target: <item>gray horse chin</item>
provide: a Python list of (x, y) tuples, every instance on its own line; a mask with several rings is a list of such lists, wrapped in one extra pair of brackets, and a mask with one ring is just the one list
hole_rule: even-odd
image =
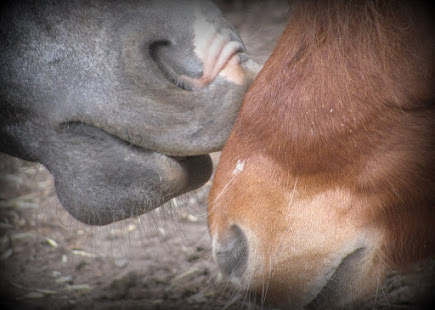
[(71, 215), (81, 222), (91, 225), (104, 225), (117, 221), (142, 214), (158, 207), (172, 198), (197, 188), (204, 184), (211, 177), (212, 167), (210, 155), (204, 155), (180, 158), (168, 156), (132, 145), (92, 126), (84, 125), (61, 133), (61, 141), (69, 141), (62, 147), (58, 148), (58, 152), (45, 164), (54, 176), (56, 191), (61, 202)]

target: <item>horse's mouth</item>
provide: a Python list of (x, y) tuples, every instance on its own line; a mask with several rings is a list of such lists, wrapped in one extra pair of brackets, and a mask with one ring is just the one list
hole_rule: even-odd
[(180, 155), (180, 156), (172, 154), (159, 151), (160, 150), (149, 149), (139, 145), (131, 141), (125, 139), (108, 131), (93, 125), (85, 122), (73, 121), (69, 121), (60, 123), (57, 127), (58, 132), (76, 134), (82, 135), (84, 134), (90, 137), (100, 137), (105, 134), (116, 140), (119, 145), (122, 145), (139, 150), (139, 151), (148, 153), (153, 152), (172, 159), (178, 162), (185, 162), (190, 159), (203, 156), (207, 156), (207, 154), (193, 155)]
[(91, 225), (103, 225), (151, 211), (171, 199), (201, 186), (210, 178), (212, 171), (211, 157), (207, 154), (192, 156), (175, 156), (164, 154), (138, 146), (94, 126), (76, 122), (69, 122), (61, 125), (57, 130), (66, 146), (62, 151), (63, 161), (56, 164), (49, 163), (47, 167), (54, 176), (58, 195), (63, 205), (76, 219)]
[(314, 298), (303, 308), (306, 309), (323, 309), (330, 300), (340, 289), (352, 276), (350, 275), (354, 269), (354, 265), (358, 266), (358, 263), (361, 259), (366, 253), (366, 247), (360, 247), (345, 256), (337, 267), (328, 273), (330, 276), (327, 277), (328, 279), (325, 284), (318, 292)]

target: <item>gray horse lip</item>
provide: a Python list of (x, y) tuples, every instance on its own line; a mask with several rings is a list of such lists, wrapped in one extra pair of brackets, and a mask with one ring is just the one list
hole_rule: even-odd
[(131, 149), (134, 154), (134, 150), (145, 155), (149, 153), (149, 158), (154, 158), (154, 163), (165, 163), (165, 165), (172, 161), (177, 163), (179, 171), (174, 175), (175, 179), (181, 178), (173, 184), (179, 184), (175, 187), (182, 186), (177, 189), (173, 188), (169, 190), (171, 198), (175, 197), (186, 192), (193, 190), (206, 183), (210, 177), (213, 169), (211, 159), (208, 154), (202, 154), (191, 156), (176, 156), (169, 154), (165, 154), (155, 150), (147, 149), (141, 146), (137, 145), (110, 133), (98, 127), (81, 122), (68, 122), (58, 127), (58, 130), (64, 134), (76, 136), (87, 136), (92, 139), (110, 141), (121, 148), (127, 149)]
[[(165, 155), (172, 158), (180, 162), (183, 162), (187, 160), (188, 156), (175, 156), (171, 156)], [(189, 156), (190, 157), (196, 157), (194, 156)]]
[(196, 155), (192, 156), (179, 156), (172, 154), (165, 153), (152, 149), (148, 149), (129, 141), (122, 138), (101, 128), (95, 126), (84, 122), (73, 121), (61, 122), (57, 127), (58, 131), (64, 132), (74, 133), (79, 127), (81, 131), (81, 134), (86, 133), (84, 134), (92, 135), (102, 133), (106, 134), (114, 138), (122, 144), (126, 145), (130, 147), (134, 146), (136, 148), (145, 152), (156, 153), (175, 160), (178, 162), (185, 162), (190, 158), (194, 158), (202, 156), (207, 154)]
[[(205, 155), (182, 157), (174, 157), (151, 151), (110, 134), (97, 127), (78, 122), (73, 122), (56, 128), (55, 141), (63, 141), (53, 150), (63, 159), (59, 161), (48, 161), (46, 166), (54, 177), (56, 192), (62, 204), (71, 215), (80, 221), (90, 225), (104, 225), (148, 212), (160, 206), (171, 199), (198, 188), (207, 182), (211, 175), (213, 168), (210, 156)], [(90, 192), (92, 199), (88, 198)]]

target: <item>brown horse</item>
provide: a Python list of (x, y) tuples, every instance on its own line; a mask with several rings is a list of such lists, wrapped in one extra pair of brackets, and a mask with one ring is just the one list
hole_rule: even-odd
[(301, 1), (294, 6), (290, 21), (274, 51), (248, 92), (233, 130), (221, 156), (209, 200), (209, 224), (215, 258), (222, 271), (240, 286), (256, 293), (262, 300), (284, 308), (317, 307), (327, 308), (347, 306), (372, 293), (390, 270), (399, 269), (434, 254), (435, 185), (434, 178), (434, 38), (431, 11), (418, 2), (382, 1)]

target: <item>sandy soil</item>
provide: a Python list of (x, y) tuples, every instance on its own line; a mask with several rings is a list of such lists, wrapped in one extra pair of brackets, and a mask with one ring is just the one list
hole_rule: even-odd
[[(42, 165), (26, 162), (0, 154), (0, 309), (7, 309), (256, 309), (249, 302), (249, 296), (237, 291), (223, 279), (211, 257), (210, 242), (206, 222), (207, 197), (211, 182), (195, 192), (176, 199), (152, 213), (103, 227), (90, 227), (77, 222), (62, 208), (54, 192), (52, 177)], [(243, 1), (220, 1), (221, 7), (241, 35), (253, 57), (261, 63), (268, 57), (285, 23), (288, 10), (287, 1), (278, 1), (257, 2)], [(413, 301), (418, 300), (420, 295), (434, 292), (433, 288), (434, 264), (430, 263), (416, 269), (406, 278), (393, 276), (376, 299), (369, 299), (360, 307), (364, 308), (389, 309), (418, 308)], [(214, 154), (213, 159), (217, 162), (218, 154)]]
[(61, 207), (54, 193), (52, 177), (43, 166), (2, 156), (1, 192), (0, 256), (2, 305), (12, 309), (177, 309), (220, 309), (226, 306), (230, 309), (240, 309), (235, 303), (231, 305), (234, 292), (226, 287), (211, 258), (210, 243), (205, 219), (206, 211), (206, 198), (210, 183), (198, 191), (176, 200), (150, 214), (102, 227), (90, 227), (77, 222)]

